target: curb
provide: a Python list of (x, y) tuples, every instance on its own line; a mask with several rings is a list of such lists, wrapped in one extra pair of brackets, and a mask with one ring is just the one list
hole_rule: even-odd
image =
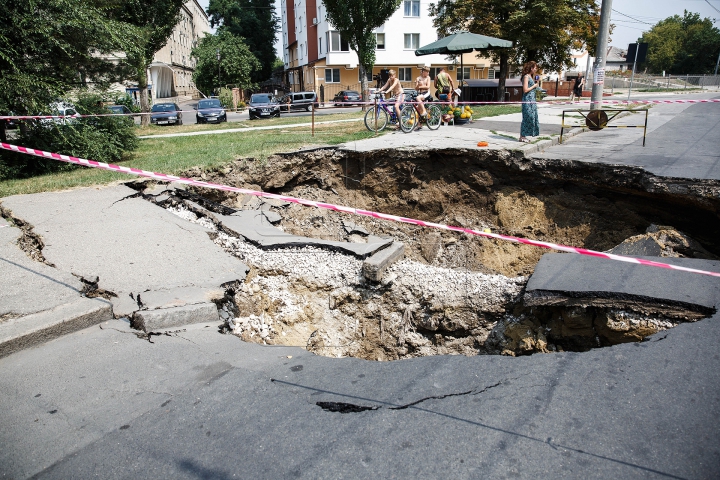
[(112, 306), (108, 301), (97, 298), (83, 298), (78, 301), (68, 304), (61, 305), (49, 310), (12, 319), (4, 322), (0, 327), (0, 358), (25, 349), (42, 344), (70, 333), (78, 331), (105, 321), (113, 319)]

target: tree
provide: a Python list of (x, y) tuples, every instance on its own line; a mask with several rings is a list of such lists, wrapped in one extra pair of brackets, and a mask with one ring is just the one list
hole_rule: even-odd
[(104, 2), (64, 0), (0, 0), (0, 9), (5, 19), (3, 23), (13, 27), (0, 29), (0, 112), (13, 112), (17, 114), (36, 114), (47, 110), (49, 103), (64, 95), (69, 90), (80, 87), (88, 81), (105, 82), (111, 66), (98, 55), (128, 48), (133, 29), (128, 25), (108, 19)]
[(361, 79), (361, 88), (364, 102), (366, 102), (368, 89), (367, 78), (367, 72), (371, 72), (375, 61), (375, 53), (376, 41), (374, 30), (382, 26), (401, 4), (401, 0), (356, 0), (349, 2), (342, 0), (324, 0), (328, 21), (340, 34), (343, 39), (348, 42), (349, 47), (357, 53), (359, 62), (359, 71)]
[(237, 37), (242, 37), (245, 43), (259, 60), (261, 67), (252, 74), (252, 81), (259, 83), (271, 77), (273, 63), (276, 57), (275, 46), (276, 35), (280, 28), (278, 18), (275, 11), (274, 0), (210, 0), (207, 12), (209, 16), (211, 26), (218, 26), (217, 32), (226, 31)]
[[(180, 11), (186, 0), (126, 0), (121, 2), (113, 9), (113, 14), (119, 20), (136, 27), (136, 33), (133, 37), (133, 44), (125, 50), (126, 56), (125, 64), (128, 77), (137, 82), (139, 90), (141, 112), (148, 113), (150, 109), (147, 93), (147, 70), (156, 52), (165, 45), (173, 30), (180, 19)], [(142, 126), (149, 126), (149, 115), (142, 115)]]
[(593, 43), (599, 22), (598, 8), (595, 0), (441, 0), (430, 5), (430, 14), (435, 17), (434, 23), (440, 37), (463, 30), (513, 41), (513, 48), (491, 50), (490, 55), (500, 64), (498, 98), (503, 98), (510, 63), (521, 65), (530, 60), (535, 60), (545, 69), (553, 71), (572, 65), (571, 50), (579, 45)]
[[(201, 91), (209, 92), (220, 86), (220, 80), (217, 74), (221, 74), (222, 82), (228, 84), (237, 84), (242, 90), (252, 86), (252, 74), (256, 72), (261, 68), (261, 64), (242, 39), (231, 34), (226, 29), (215, 35), (209, 35), (200, 40), (199, 45), (192, 50), (192, 56), (196, 58), (197, 62), (193, 78), (196, 85)], [(220, 63), (218, 66), (217, 53), (218, 49), (220, 53)]]
[(649, 44), (646, 66), (651, 72), (658, 73), (665, 71), (672, 74), (692, 74), (711, 73), (715, 66), (720, 50), (720, 30), (714, 27), (712, 20), (708, 18), (702, 19), (699, 14), (685, 11), (683, 17), (676, 15), (660, 21), (641, 37), (641, 41)]

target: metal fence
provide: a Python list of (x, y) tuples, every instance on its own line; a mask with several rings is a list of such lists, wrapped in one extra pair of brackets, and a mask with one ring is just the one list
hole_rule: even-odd
[[(636, 74), (632, 82), (632, 89), (666, 90), (671, 91), (693, 89), (710, 89), (714, 90), (720, 88), (720, 76), (708, 75), (675, 75), (659, 76)], [(631, 77), (606, 75), (604, 82), (604, 89), (613, 89), (617, 88), (621, 89), (630, 88)]]

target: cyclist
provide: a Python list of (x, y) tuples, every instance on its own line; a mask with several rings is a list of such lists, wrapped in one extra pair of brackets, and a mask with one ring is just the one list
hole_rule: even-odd
[(404, 92), (400, 81), (397, 79), (395, 70), (388, 70), (389, 77), (386, 83), (377, 93), (382, 94), (389, 92), (395, 97), (395, 110), (398, 121), (397, 129), (400, 129), (401, 109), (401, 105), (404, 100)]
[(430, 89), (429, 67), (425, 66), (421, 70), (421, 75), (416, 79), (415, 88), (417, 93), (416, 97), (417, 103), (415, 107), (420, 117), (420, 122), (418, 122), (417, 130), (422, 129), (422, 123), (426, 121), (428, 113), (423, 102), (431, 98)]

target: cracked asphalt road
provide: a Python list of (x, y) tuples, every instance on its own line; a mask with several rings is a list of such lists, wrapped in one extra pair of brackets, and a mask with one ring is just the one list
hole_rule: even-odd
[[(168, 335), (154, 336), (152, 344), (131, 334), (127, 324), (118, 319), (52, 341), (43, 348), (29, 349), (0, 360), (0, 444), (0, 472), (9, 478), (159, 478), (348, 478), (467, 477), (644, 478), (711, 478), (720, 466), (720, 443), (715, 425), (720, 411), (720, 358), (715, 343), (720, 328), (717, 314), (709, 320), (679, 326), (640, 344), (628, 344), (582, 353), (566, 353), (515, 358), (495, 356), (463, 357), (428, 357), (392, 362), (323, 358), (292, 347), (263, 347), (215, 332), (218, 325), (192, 325)], [(332, 403), (369, 408), (352, 413), (328, 410), (319, 405)]]

